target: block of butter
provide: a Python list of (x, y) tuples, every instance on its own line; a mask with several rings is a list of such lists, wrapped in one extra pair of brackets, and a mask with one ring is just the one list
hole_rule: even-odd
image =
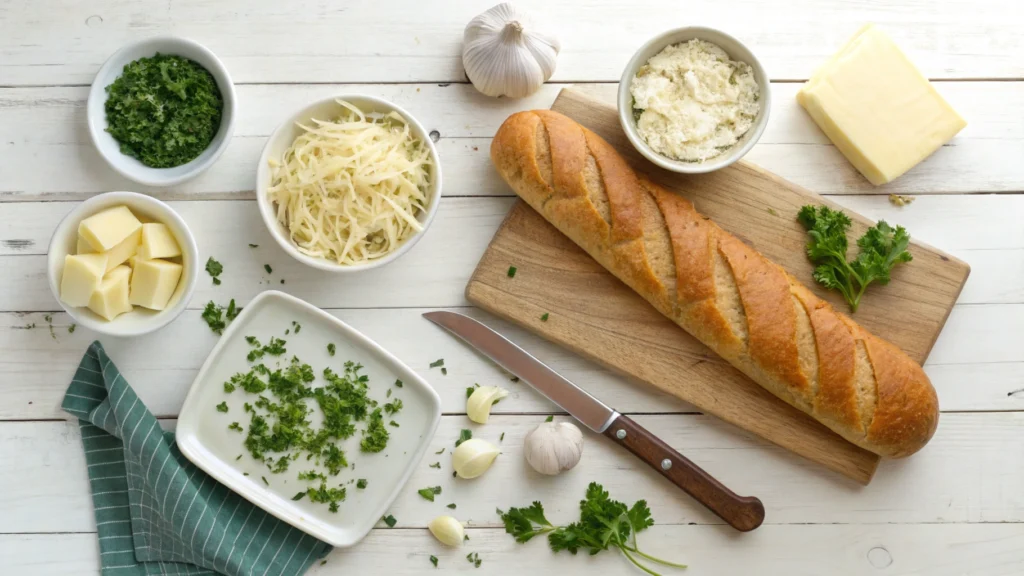
[(142, 234), (142, 229), (141, 227), (130, 234), (114, 247), (104, 253), (108, 256), (107, 269), (108, 272), (127, 261), (135, 255), (140, 245)]
[(847, 159), (874, 185), (882, 185), (900, 176), (938, 149), (967, 125), (964, 119), (957, 114), (887, 35), (873, 25), (866, 25), (818, 70), (797, 94), (797, 100)]
[(127, 266), (122, 265), (114, 268), (105, 274), (99, 286), (93, 293), (88, 304), (89, 309), (98, 315), (109, 321), (121, 314), (132, 310), (132, 306), (129, 301), (129, 279), (133, 271)]
[[(97, 251), (106, 252), (116, 247), (127, 238), (141, 229), (142, 224), (128, 208), (122, 205), (110, 208), (85, 219), (79, 225), (79, 235)], [(125, 260), (131, 255), (130, 253)]]
[(158, 259), (150, 260), (137, 259), (131, 280), (129, 298), (129, 303), (155, 310), (163, 310), (174, 292), (182, 272), (182, 265)]
[(77, 240), (75, 254), (85, 254), (98, 252), (89, 244), (87, 240), (80, 235), (78, 235)]
[(181, 250), (169, 228), (164, 223), (144, 223), (141, 229), (141, 244), (138, 251), (138, 259), (147, 260), (162, 258), (169, 258), (181, 255)]
[(61, 300), (69, 306), (87, 306), (93, 293), (100, 285), (106, 270), (107, 255), (103, 254), (83, 254), (81, 255), (66, 255), (61, 281)]

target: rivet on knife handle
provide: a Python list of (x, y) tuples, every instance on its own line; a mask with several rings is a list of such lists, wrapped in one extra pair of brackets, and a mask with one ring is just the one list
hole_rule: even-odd
[(623, 446), (732, 526), (738, 530), (746, 532), (754, 529), (762, 524), (765, 514), (763, 503), (757, 497), (744, 497), (737, 495), (691, 461), (677, 452), (661, 440), (626, 416), (619, 415), (605, 431), (604, 435)]

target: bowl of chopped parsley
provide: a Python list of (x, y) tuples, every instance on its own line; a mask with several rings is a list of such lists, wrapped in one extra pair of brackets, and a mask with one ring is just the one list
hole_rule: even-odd
[(213, 165), (230, 142), (234, 119), (235, 99), (233, 85), (225, 67), (211, 51), (194, 41), (176, 37), (156, 37), (124, 47), (109, 58), (97, 74), (91, 87), (87, 107), (89, 131), (97, 150), (112, 168), (126, 178), (148, 186), (170, 186), (193, 178)]

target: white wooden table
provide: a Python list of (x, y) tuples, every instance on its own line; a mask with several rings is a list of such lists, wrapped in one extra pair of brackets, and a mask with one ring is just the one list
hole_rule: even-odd
[[(459, 56), (463, 26), (492, 1), (124, 0), (0, 0), (0, 564), (5, 575), (97, 574), (100, 560), (79, 435), (57, 406), (92, 333), (73, 332), (46, 286), (44, 263), (49, 234), (75, 203), (103, 190), (140, 190), (171, 202), (193, 229), (204, 261), (210, 254), (225, 264), (221, 287), (202, 277), (188, 312), (158, 333), (129, 341), (101, 339), (144, 402), (171, 426), (194, 374), (217, 338), (198, 317), (207, 300), (246, 302), (262, 290), (278, 287), (323, 307), (380, 342), (428, 378), (442, 396), (445, 414), (434, 444), (448, 446), (464, 425), (464, 388), (475, 383), (508, 385), (514, 393), (480, 435), (505, 434), (502, 456), (483, 479), (453, 484), (448, 473), (421, 465), (390, 512), (399, 520), (395, 529), (376, 529), (355, 549), (334, 552), (316, 574), (413, 574), (432, 569), (427, 556), (438, 555), (441, 570), (480, 573), (640, 574), (612, 552), (593, 558), (551, 554), (542, 540), (519, 546), (501, 529), (493, 509), (542, 500), (554, 521), (570, 521), (587, 482), (600, 481), (620, 500), (648, 499), (657, 525), (641, 537), (649, 552), (690, 563), (692, 575), (1024, 574), (1024, 260), (1024, 13), (1019, 0), (677, 0), (529, 1), (560, 29), (564, 47), (553, 82), (527, 100), (487, 99), (465, 83)], [(654, 391), (637, 387), (522, 331), (495, 321), (517, 341), (621, 411), (626, 411), (740, 493), (760, 496), (768, 509), (765, 525), (751, 534), (738, 535), (630, 456), (591, 435), (580, 466), (555, 480), (529, 473), (520, 454), (524, 434), (554, 407), (419, 317), (425, 309), (452, 308), (473, 312), (462, 294), (469, 275), (513, 199), (487, 160), (488, 141), (508, 113), (547, 106), (566, 83), (613, 83), (635, 48), (662, 29), (687, 23), (718, 26), (750, 44), (775, 81), (770, 125), (748, 159), (865, 215), (903, 224), (917, 237), (970, 262), (974, 271), (925, 368), (939, 391), (943, 415), (936, 437), (923, 452), (905, 461), (884, 461), (871, 485), (863, 488)], [(253, 194), (256, 159), (266, 137), (288, 112), (313, 99), (350, 90), (391, 98), (439, 133), (446, 194), (436, 221), (423, 241), (399, 263), (375, 272), (344, 278), (313, 272), (277, 249), (258, 217)], [(234, 141), (216, 166), (192, 183), (148, 191), (120, 178), (96, 155), (85, 128), (87, 86), (105, 58), (129, 40), (168, 33), (193, 37), (222, 57), (236, 82), (239, 109)], [(857, 174), (797, 106), (793, 97), (802, 80), (867, 20), (890, 33), (970, 124), (956, 139), (891, 186), (875, 189)], [(444, 507), (419, 498), (416, 487), (441, 484), (473, 539), (460, 551), (443, 550), (423, 528)], [(896, 209), (886, 200), (890, 191), (918, 196), (912, 206)], [(427, 370), (428, 363), (443, 356), (449, 375)], [(477, 571), (463, 557), (472, 550), (484, 561)]]

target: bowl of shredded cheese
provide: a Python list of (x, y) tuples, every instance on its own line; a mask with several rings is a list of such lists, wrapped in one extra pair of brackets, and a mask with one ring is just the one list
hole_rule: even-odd
[(333, 97), (312, 103), (287, 119), (268, 139), (257, 169), (257, 195), (260, 212), (273, 237), (286, 252), (301, 262), (318, 269), (339, 273), (361, 271), (380, 267), (408, 252), (426, 231), (438, 209), (441, 192), (441, 171), (437, 151), (425, 128), (401, 107), (376, 97), (352, 94)]

